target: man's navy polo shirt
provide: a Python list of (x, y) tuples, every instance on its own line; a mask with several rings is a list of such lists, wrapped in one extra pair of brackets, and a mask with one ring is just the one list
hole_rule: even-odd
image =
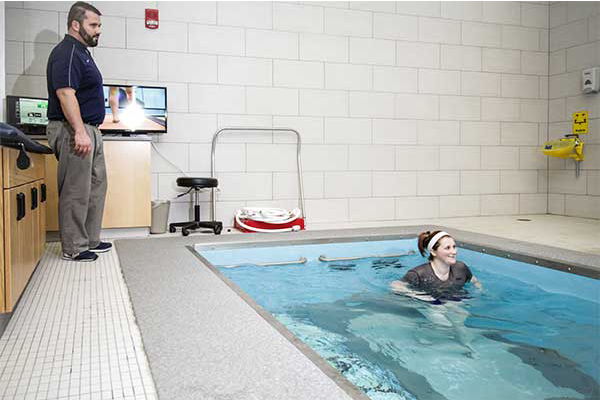
[(98, 125), (104, 121), (105, 113), (105, 107), (102, 76), (86, 46), (70, 35), (66, 34), (64, 39), (54, 48), (49, 57), (47, 67), (47, 83), (49, 100), (48, 109), (48, 120), (66, 120), (56, 93), (57, 89), (69, 87), (75, 89), (83, 123)]

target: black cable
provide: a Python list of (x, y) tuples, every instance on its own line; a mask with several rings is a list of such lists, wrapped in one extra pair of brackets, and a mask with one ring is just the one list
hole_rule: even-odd
[(182, 193), (176, 196), (178, 197), (175, 198), (178, 198), (183, 196), (189, 193), (190, 193), (191, 190), (195, 188), (191, 187), (190, 187), (187, 192)]

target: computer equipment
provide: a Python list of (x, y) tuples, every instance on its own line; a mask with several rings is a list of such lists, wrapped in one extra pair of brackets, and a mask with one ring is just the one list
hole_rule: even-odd
[(7, 96), (7, 123), (17, 128), (27, 135), (46, 135), (46, 126), (48, 123), (47, 113), (48, 107), (48, 100), (43, 98), (19, 96)]

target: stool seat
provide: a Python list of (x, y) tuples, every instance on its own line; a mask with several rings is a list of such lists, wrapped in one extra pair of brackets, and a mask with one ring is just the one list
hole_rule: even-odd
[(190, 177), (189, 177), (179, 177), (176, 182), (178, 186), (183, 187), (192, 187), (205, 188), (218, 187), (218, 180), (215, 178)]

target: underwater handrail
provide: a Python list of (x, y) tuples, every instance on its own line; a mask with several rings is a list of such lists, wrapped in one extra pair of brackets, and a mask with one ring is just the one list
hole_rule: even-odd
[(234, 268), (244, 266), (250, 266), (248, 265), (264, 267), (269, 266), (295, 265), (301, 264), (305, 264), (308, 260), (304, 257), (301, 257), (299, 260), (287, 261), (276, 262), (262, 263), (255, 263), (237, 264), (225, 266), (221, 266), (221, 268)]
[(400, 254), (380, 255), (359, 256), (357, 257), (347, 257), (329, 258), (324, 255), (319, 256), (318, 259), (319, 261), (326, 262), (347, 261), (363, 259), (368, 258), (387, 258), (400, 257), (415, 254), (416, 251), (410, 250), (405, 253)]

